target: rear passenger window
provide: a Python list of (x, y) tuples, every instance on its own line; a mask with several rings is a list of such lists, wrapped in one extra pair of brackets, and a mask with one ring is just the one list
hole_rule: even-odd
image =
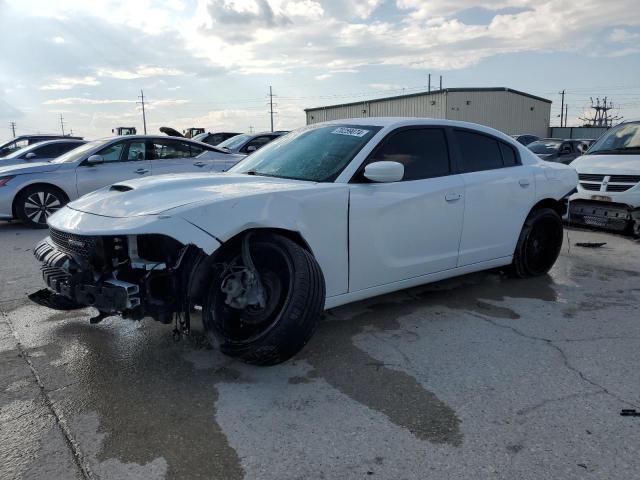
[(503, 163), (505, 167), (509, 167), (518, 165), (518, 162), (515, 150), (510, 146), (504, 143), (499, 142), (500, 147), (502, 155)]
[(480, 134), (461, 130), (455, 130), (455, 137), (459, 147), (462, 157), (462, 172), (471, 172), (495, 169), (503, 167), (502, 155), (499, 143), (496, 139)]
[(58, 154), (59, 148), (58, 144), (50, 144), (35, 149), (36, 156), (42, 158), (49, 158), (56, 157)]
[(379, 161), (393, 161), (403, 164), (405, 168), (403, 180), (407, 181), (448, 175), (450, 172), (448, 151), (445, 133), (442, 129), (432, 128), (415, 129), (403, 130), (394, 134), (383, 143), (382, 147), (378, 149), (368, 163)]

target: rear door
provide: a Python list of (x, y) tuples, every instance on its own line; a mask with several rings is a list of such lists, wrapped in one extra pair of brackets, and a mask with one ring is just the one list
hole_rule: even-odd
[(194, 157), (203, 153), (204, 149), (196, 144), (183, 140), (158, 138), (149, 141), (148, 145), (152, 158), (151, 162), (153, 175), (180, 173), (205, 172), (211, 168), (213, 160), (209, 159), (199, 159)]
[(85, 194), (120, 181), (147, 176), (151, 174), (151, 166), (150, 161), (146, 159), (145, 146), (144, 140), (123, 140), (111, 144), (95, 154), (103, 157), (104, 163), (95, 165), (89, 165), (83, 162), (76, 168), (76, 178), (78, 197)]
[(452, 173), (451, 158), (447, 142), (447, 134), (445, 128), (420, 126), (396, 130), (384, 139), (361, 168), (376, 161), (394, 161), (404, 164), (405, 172), (403, 181), (392, 183), (370, 183), (358, 173), (350, 186), (349, 231), (349, 291), (355, 291), (416, 277), (456, 267), (464, 210), (464, 185), (461, 175)]
[(533, 174), (529, 168), (521, 164), (517, 150), (506, 142), (491, 136), (473, 130), (453, 129), (454, 146), (465, 187), (465, 207), (458, 266), (462, 266), (512, 256), (526, 216), (533, 204), (535, 194)]

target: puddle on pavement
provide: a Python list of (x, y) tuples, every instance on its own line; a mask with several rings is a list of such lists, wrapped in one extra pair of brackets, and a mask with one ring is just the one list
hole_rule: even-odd
[(150, 465), (160, 457), (167, 463), (167, 478), (211, 478), (240, 479), (244, 476), (237, 454), (228, 444), (227, 439), (215, 420), (217, 393), (215, 383), (239, 381), (239, 374), (229, 367), (198, 369), (183, 356), (194, 349), (192, 342), (173, 343), (169, 327), (153, 324), (150, 320), (139, 326), (116, 318), (111, 325), (91, 326), (86, 319), (56, 325), (52, 333), (54, 343), (40, 348), (46, 350), (48, 359), (58, 359), (74, 383), (69, 387), (72, 391), (62, 395), (61, 402), (68, 417), (96, 412), (99, 419), (99, 432), (106, 434), (94, 460), (107, 465), (115, 459), (124, 464)]
[[(501, 301), (506, 297), (538, 299), (545, 301), (556, 301), (557, 295), (550, 276), (520, 281), (485, 272), (427, 285), (368, 300), (333, 310), (326, 321), (322, 322), (312, 339), (298, 357), (308, 361), (313, 368), (308, 377), (321, 377), (330, 384), (356, 401), (384, 414), (394, 423), (407, 429), (420, 439), (457, 446), (463, 442), (459, 419), (453, 409), (424, 387), (412, 376), (382, 363), (357, 347), (352, 340), (355, 336), (369, 329), (384, 331), (400, 330), (399, 318), (409, 314), (422, 307), (444, 306), (453, 309), (462, 309), (498, 318), (517, 319), (521, 316), (509, 307), (495, 305), (482, 300)], [(302, 383), (304, 379), (297, 377), (291, 383)], [(360, 312), (352, 316), (344, 313), (349, 311)]]

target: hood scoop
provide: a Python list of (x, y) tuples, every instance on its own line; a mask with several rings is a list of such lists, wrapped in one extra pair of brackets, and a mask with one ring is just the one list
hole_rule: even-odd
[(119, 184), (115, 184), (111, 186), (109, 190), (112, 191), (126, 192), (129, 191), (133, 190), (133, 188), (131, 186)]

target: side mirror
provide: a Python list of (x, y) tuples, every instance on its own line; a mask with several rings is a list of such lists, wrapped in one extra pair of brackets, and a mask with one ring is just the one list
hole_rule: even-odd
[(30, 152), (26, 154), (24, 158), (28, 160), (35, 158), (36, 158), (36, 154), (32, 152)]
[(366, 165), (364, 172), (364, 177), (373, 182), (384, 183), (397, 182), (403, 179), (404, 173), (404, 167), (401, 163), (390, 161), (379, 161)]
[(90, 166), (96, 165), (104, 163), (104, 158), (100, 155), (92, 155), (86, 160), (86, 164)]
[(247, 154), (248, 153), (252, 153), (256, 151), (257, 149), (257, 147), (253, 145), (246, 147)]

